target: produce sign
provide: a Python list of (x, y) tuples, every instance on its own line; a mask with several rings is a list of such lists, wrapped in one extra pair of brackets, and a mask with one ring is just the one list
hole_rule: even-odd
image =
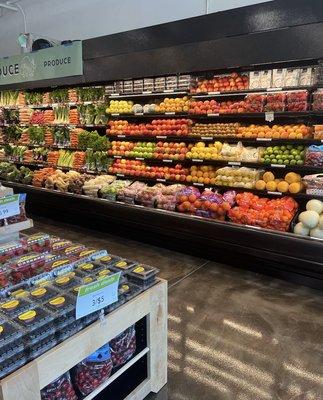
[(63, 45), (41, 50), (34, 52), (0, 59), (0, 85), (15, 84), (25, 82), (79, 75), (83, 75), (82, 45), (82, 41), (76, 41), (69, 45)]
[(76, 320), (96, 311), (100, 310), (117, 301), (118, 299), (118, 289), (120, 277), (121, 273), (116, 273), (100, 280), (81, 287), (78, 293), (76, 308)]
[(19, 195), (14, 195), (10, 196), (7, 196), (0, 198), (0, 220), (3, 219), (11, 217), (19, 214), (20, 213), (19, 200)]

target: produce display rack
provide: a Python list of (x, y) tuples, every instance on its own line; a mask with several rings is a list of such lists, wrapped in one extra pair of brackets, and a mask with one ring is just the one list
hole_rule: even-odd
[[(127, 400), (137, 399), (142, 400), (151, 392), (157, 393), (167, 382), (167, 285), (166, 281), (161, 280), (152, 287), (98, 321), (73, 336), (0, 381), (0, 400), (40, 400), (40, 390), (123, 331), (140, 320), (145, 319), (146, 339), (146, 346), (123, 366), (114, 373), (110, 378), (83, 400), (93, 399), (111, 385), (123, 385), (121, 380), (124, 374), (139, 363), (142, 359), (147, 358), (147, 368), (145, 377), (136, 383), (136, 387), (128, 393), (122, 399)], [(112, 398), (121, 400), (117, 395)], [(105, 396), (109, 397), (109, 391)]]
[[(113, 81), (182, 73), (204, 73), (209, 70), (218, 73), (239, 72), (316, 64), (323, 54), (323, 45), (320, 39), (323, 27), (323, 5), (314, 0), (306, 2), (287, 0), (283, 2), (270, 2), (162, 25), (83, 41), (84, 76), (76, 77), (6, 86), (2, 89), (44, 89), (58, 85), (64, 87), (104, 84)], [(254, 262), (261, 262), (261, 271), (266, 272), (321, 288), (323, 284), (321, 240), (301, 237), (292, 234), (268, 231), (258, 228), (213, 221), (155, 209), (148, 209), (135, 205), (130, 205), (34, 187), (11, 182), (7, 184), (18, 191), (26, 191), (33, 200), (29, 211), (84, 225), (120, 233), (138, 238), (138, 229), (141, 239), (188, 252), (234, 263), (235, 256), (240, 267), (259, 270)], [(323, 112), (309, 110), (302, 112), (285, 112), (221, 114), (159, 113), (110, 113), (108, 117), (112, 120), (122, 119), (144, 122), (157, 118), (188, 118), (198, 122), (237, 122), (273, 125), (277, 123), (322, 123)], [(185, 95), (199, 100), (212, 98), (222, 100), (242, 97), (250, 93), (269, 93), (305, 89), (311, 93), (323, 85), (319, 83), (310, 86), (242, 90), (234, 92), (218, 92), (192, 93), (177, 90), (107, 95), (106, 100), (131, 100), (147, 98), (148, 102), (153, 99)], [(259, 138), (255, 139), (233, 137), (179, 136), (128, 136), (120, 134), (107, 137), (112, 140), (123, 140), (205, 142), (225, 140), (230, 143), (239, 142), (263, 147), (279, 144), (309, 145), (322, 143), (322, 140), (308, 139), (300, 140)], [(321, 168), (303, 165), (291, 166), (216, 160), (187, 159), (183, 161), (147, 159), (132, 158), (143, 161), (150, 165), (174, 165), (178, 163), (185, 165), (243, 166), (255, 168), (270, 169), (280, 174), (290, 171), (306, 174), (323, 172)], [(251, 191), (258, 194), (273, 197), (280, 196), (280, 192), (260, 191), (232, 186), (234, 190)], [(157, 182), (178, 183), (182, 182), (133, 176), (128, 177), (152, 184)], [(58, 126), (97, 128), (101, 135), (105, 134), (105, 126), (57, 124)], [(303, 207), (306, 200), (313, 197), (303, 193), (292, 194)], [(194, 187), (228, 189), (232, 187), (199, 184), (195, 182)], [(276, 16), (265, 23), (257, 17), (267, 14)], [(35, 169), (46, 165), (41, 163), (27, 164)], [(146, 44), (141, 41), (143, 34), (147, 39)], [(115, 174), (121, 178), (128, 178), (123, 174)], [(77, 103), (67, 103), (73, 108)], [(99, 172), (81, 170), (94, 174)], [(43, 104), (48, 108), (54, 104)]]

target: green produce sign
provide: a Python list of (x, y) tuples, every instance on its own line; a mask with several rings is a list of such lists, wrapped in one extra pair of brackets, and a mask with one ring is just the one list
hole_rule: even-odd
[(29, 82), (41, 80), (58, 78), (83, 74), (82, 45), (81, 40), (68, 45), (63, 45), (41, 50), (34, 52), (0, 59), (0, 85), (17, 84), (24, 82)]

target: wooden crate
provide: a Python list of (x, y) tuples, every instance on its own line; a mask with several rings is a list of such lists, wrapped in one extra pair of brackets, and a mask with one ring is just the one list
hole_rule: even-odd
[(151, 391), (156, 393), (167, 383), (167, 282), (161, 279), (156, 285), (136, 297), (105, 317), (103, 321), (98, 321), (73, 336), (10, 375), (0, 381), (0, 400), (40, 400), (40, 390), (123, 331), (144, 317), (147, 316), (147, 347), (118, 371), (85, 399), (92, 399), (140, 358), (148, 353), (148, 378), (135, 389), (126, 399), (130, 400), (143, 400)]

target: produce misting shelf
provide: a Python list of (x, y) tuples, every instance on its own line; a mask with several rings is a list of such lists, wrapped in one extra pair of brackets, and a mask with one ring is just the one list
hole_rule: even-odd
[(93, 398), (121, 376), (142, 358), (147, 356), (147, 365), (146, 378), (129, 394), (123, 399), (127, 400), (134, 399), (143, 400), (151, 391), (156, 393), (167, 383), (167, 285), (166, 281), (161, 280), (155, 285), (114, 311), (105, 316), (103, 320), (99, 320), (60, 344), (0, 381), (0, 400), (40, 400), (40, 390), (129, 327), (145, 317), (146, 321), (147, 346), (92, 393), (84, 399), (89, 400)]
[(29, 200), (29, 212), (72, 223), (142, 241), (203, 257), (217, 260), (218, 262), (231, 263), (240, 267), (270, 274), (289, 279), (323, 289), (323, 241), (288, 233), (235, 224), (228, 222), (219, 222), (199, 217), (193, 217), (181, 213), (137, 206), (70, 193), (66, 193), (15, 183), (5, 183), (17, 192), (24, 192), (28, 194)]

